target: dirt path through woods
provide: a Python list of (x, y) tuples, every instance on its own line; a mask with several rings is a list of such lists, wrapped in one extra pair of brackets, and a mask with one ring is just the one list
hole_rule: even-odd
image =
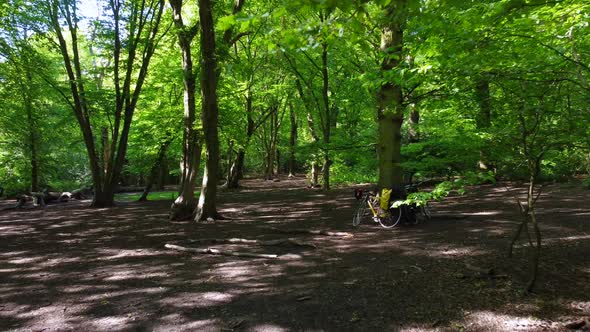
[[(590, 316), (590, 192), (578, 186), (554, 185), (549, 187), (539, 201), (538, 215), (545, 238), (537, 293), (523, 298), (521, 291), (527, 276), (527, 251), (522, 241), (512, 259), (505, 258), (508, 240), (518, 218), (514, 201), (502, 186), (482, 186), (472, 189), (464, 197), (452, 197), (433, 205), (433, 220), (427, 224), (385, 230), (371, 223), (352, 228), (351, 217), (355, 202), (351, 188), (340, 188), (328, 193), (304, 188), (304, 179), (269, 182), (248, 179), (240, 191), (220, 193), (220, 211), (231, 219), (204, 224), (167, 221), (169, 202), (123, 203), (112, 209), (88, 209), (83, 202), (52, 205), (42, 208), (0, 212), (0, 331), (413, 331), (540, 331), (567, 330), (565, 323), (580, 322), (581, 329), (590, 328), (582, 322)], [(232, 257), (184, 253), (164, 248), (166, 243), (202, 248), (213, 247), (220, 250), (280, 255), (278, 259)], [(263, 246), (252, 243), (206, 243), (201, 240), (238, 238), (265, 241), (287, 237), (308, 247), (291, 243), (275, 246)], [(325, 230), (352, 233), (353, 237), (326, 236), (319, 234), (284, 234), (289, 229)], [(496, 278), (483, 277), (466, 268), (466, 264), (482, 268), (493, 268)]]

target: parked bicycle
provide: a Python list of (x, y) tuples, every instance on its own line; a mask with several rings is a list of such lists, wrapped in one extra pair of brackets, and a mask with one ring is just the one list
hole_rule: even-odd
[[(389, 196), (384, 197), (385, 190), (379, 195), (372, 191), (366, 191), (359, 189), (355, 189), (355, 196), (359, 202), (353, 216), (353, 226), (358, 226), (364, 218), (370, 215), (372, 220), (385, 228), (391, 228), (396, 226), (403, 222), (414, 225), (422, 221), (430, 220), (431, 214), (427, 202), (420, 204), (416, 203), (406, 204), (404, 200), (398, 200), (390, 202)], [(415, 192), (418, 185), (409, 185), (405, 187), (407, 192)]]
[(353, 216), (353, 226), (358, 226), (365, 217), (371, 213), (371, 217), (374, 222), (378, 223), (385, 228), (390, 228), (399, 224), (402, 219), (402, 207), (397, 207), (393, 208), (389, 207), (384, 209), (382, 206), (380, 197), (371, 191), (365, 191), (358, 189), (355, 192), (355, 196), (359, 201), (359, 202)]

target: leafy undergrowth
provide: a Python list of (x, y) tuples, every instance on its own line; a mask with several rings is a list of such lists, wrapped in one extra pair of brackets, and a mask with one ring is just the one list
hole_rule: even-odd
[[(149, 193), (147, 198), (151, 201), (156, 200), (175, 200), (178, 196), (178, 191), (156, 191)], [(138, 192), (134, 193), (121, 193), (115, 195), (115, 200), (124, 202), (137, 201), (141, 197), (142, 193)], [(196, 191), (194, 196), (198, 197), (200, 195), (200, 191)]]
[[(433, 219), (429, 223), (386, 230), (367, 221), (355, 228), (350, 224), (355, 202), (350, 188), (340, 188), (328, 193), (304, 188), (304, 179), (277, 182), (247, 180), (242, 190), (221, 193), (220, 211), (229, 219), (205, 224), (166, 221), (171, 199), (144, 203), (124, 202), (112, 209), (90, 209), (77, 202), (3, 213), (0, 218), (0, 331), (44, 330), (141, 331), (309, 331), (521, 331), (568, 330), (566, 323), (584, 322), (590, 315), (590, 296), (587, 291), (590, 269), (589, 192), (581, 187), (550, 186), (539, 200), (538, 216), (545, 236), (540, 275), (536, 293), (522, 294), (528, 276), (527, 247), (521, 240), (511, 259), (506, 259), (507, 244), (518, 219), (516, 205), (503, 186), (484, 185), (472, 188), (463, 196), (449, 197), (432, 205)], [(232, 252), (278, 254), (278, 259), (232, 257), (184, 253), (163, 248), (166, 243)], [(216, 243), (201, 240), (238, 238), (264, 241), (288, 238), (307, 245), (263, 246), (251, 243)], [(285, 232), (294, 229), (320, 229), (352, 233), (353, 237)], [(493, 273), (474, 273), (473, 266)]]

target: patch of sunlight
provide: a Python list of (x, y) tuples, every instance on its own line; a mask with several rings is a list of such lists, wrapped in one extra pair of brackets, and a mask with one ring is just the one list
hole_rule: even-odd
[(266, 323), (268, 324), (258, 324), (247, 329), (246, 331), (259, 332), (259, 331), (270, 332), (284, 332), (289, 331), (289, 329), (281, 327), (277, 325)]
[(35, 231), (34, 227), (10, 225), (12, 226), (4, 226), (0, 227), (0, 233), (4, 235), (4, 236), (9, 235), (16, 235), (21, 234), (24, 232), (30, 233)]
[(76, 263), (80, 262), (81, 261), (80, 257), (72, 257), (68, 258), (54, 258), (48, 259), (44, 262), (40, 264), (39, 265), (39, 266), (46, 267), (53, 267), (61, 264)]
[(159, 320), (167, 323), (162, 323), (156, 324), (150, 328), (150, 331), (221, 331), (226, 330), (222, 324), (219, 319), (211, 319), (199, 320), (187, 322), (183, 324), (178, 322), (183, 320), (183, 317), (178, 314), (172, 314), (164, 316)]
[(96, 259), (100, 261), (111, 260), (115, 260), (121, 258), (145, 256), (143, 257), (151, 256), (155, 256), (159, 253), (146, 249), (103, 249), (99, 252), (107, 257), (103, 257)]
[(569, 241), (582, 240), (586, 240), (590, 239), (590, 235), (581, 235), (579, 236), (572, 236), (561, 238), (561, 240)]
[(485, 216), (498, 215), (502, 213), (499, 211), (481, 211), (483, 212), (467, 213), (462, 215), (479, 216)]
[(130, 317), (112, 316), (106, 316), (108, 317), (95, 318), (82, 325), (91, 325), (85, 328), (92, 326), (97, 330), (121, 330), (130, 323)]
[(439, 331), (439, 329), (435, 328), (416, 327), (405, 327), (403, 328), (398, 329), (400, 330), (395, 330), (393, 331), (406, 332), (430, 332)]
[(217, 264), (205, 273), (204, 277), (208, 281), (215, 279), (230, 283), (238, 283), (243, 286), (258, 288), (268, 286), (268, 279), (278, 277), (284, 273), (281, 266), (275, 265), (270, 265), (251, 263), (247, 265), (243, 262), (229, 262), (225, 263)]
[(132, 270), (122, 270), (120, 271), (114, 271), (111, 276), (105, 278), (102, 280), (109, 281), (117, 281), (143, 278), (144, 274), (138, 271)]
[(488, 253), (488, 251), (482, 250), (476, 247), (464, 247), (460, 248), (448, 248), (436, 250), (436, 249), (428, 251), (427, 255), (431, 257), (447, 258), (457, 256), (480, 256)]
[(326, 277), (326, 273), (310, 273), (312, 274), (307, 274), (306, 277), (309, 278), (324, 278)]
[(66, 316), (67, 315), (75, 314), (79, 311), (75, 308), (69, 307), (66, 313), (64, 310), (65, 305), (61, 304), (57, 305), (51, 305), (45, 306), (35, 309), (31, 309), (23, 312), (17, 315), (17, 317), (25, 319), (33, 319), (37, 321), (45, 326), (63, 326), (68, 325), (68, 320)]
[(465, 318), (464, 327), (469, 330), (478, 330), (482, 329), (486, 330), (503, 331), (509, 332), (510, 331), (526, 331), (540, 329), (550, 329), (549, 323), (534, 317), (521, 317), (496, 313), (489, 311), (477, 311), (471, 313)]
[(60, 292), (65, 293), (86, 293), (100, 291), (106, 291), (111, 290), (116, 288), (116, 286), (100, 285), (89, 284), (87, 285), (66, 286), (60, 287), (56, 287)]
[(37, 257), (32, 257), (15, 259), (9, 260), (8, 263), (15, 264), (25, 264), (36, 263), (42, 261), (44, 261), (46, 258), (42, 256), (35, 256)]
[(28, 254), (28, 251), (11, 251), (13, 252), (8, 252), (0, 253), (0, 256), (9, 256), (7, 257), (15, 256), (19, 256), (23, 255)]
[[(590, 302), (586, 302), (574, 301), (569, 304), (569, 306), (570, 308), (575, 310), (585, 315), (590, 315)], [(589, 269), (586, 271), (590, 273), (590, 269)]]
[(132, 295), (158, 294), (168, 291), (168, 288), (164, 287), (150, 287), (148, 288), (144, 288), (128, 289), (117, 291), (112, 291), (111, 288), (107, 288), (101, 289), (102, 293), (99, 293), (85, 297), (85, 301), (90, 301), (101, 302), (110, 298), (121, 297)]
[(232, 266), (221, 266), (216, 268), (213, 274), (224, 278), (231, 279), (243, 277), (247, 277), (252, 275), (252, 268), (242, 264)]
[(195, 308), (206, 308), (230, 303), (234, 299), (234, 295), (228, 293), (214, 292), (192, 293), (185, 293), (177, 293), (173, 296), (162, 299), (159, 302), (173, 307), (190, 309)]

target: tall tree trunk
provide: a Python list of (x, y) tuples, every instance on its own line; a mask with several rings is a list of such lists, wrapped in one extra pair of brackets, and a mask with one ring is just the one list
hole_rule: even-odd
[(163, 190), (168, 180), (169, 172), (168, 164), (168, 160), (165, 155), (164, 158), (160, 161), (160, 166), (157, 173), (158, 173), (157, 178), (155, 183), (157, 191), (158, 190)]
[(278, 106), (273, 106), (273, 110), (270, 116), (269, 127), (269, 132), (268, 136), (269, 138), (268, 142), (265, 147), (266, 149), (265, 176), (265, 180), (269, 180), (273, 178), (274, 174), (274, 167), (276, 159), (276, 153), (277, 137), (279, 126), (279, 121)]
[(114, 205), (114, 198), (115, 188), (109, 184), (102, 185), (104, 186), (98, 190), (94, 189), (94, 194), (92, 206), (95, 207), (109, 207)]
[(217, 219), (221, 217), (217, 211), (216, 202), (219, 159), (218, 118), (217, 83), (217, 60), (215, 52), (215, 35), (211, 0), (199, 0), (199, 12), (201, 32), (201, 51), (202, 61), (201, 80), (202, 112), (201, 114), (203, 126), (207, 157), (201, 193), (195, 215), (195, 221), (207, 220), (207, 218)]
[(27, 65), (25, 69), (26, 71), (26, 86), (22, 86), (23, 90), (24, 104), (27, 117), (28, 129), (30, 157), (31, 175), (31, 192), (39, 192), (39, 162), (38, 151), (39, 133), (33, 111), (33, 107), (31, 90), (33, 83), (32, 76), (30, 72), (31, 67)]
[(142, 194), (138, 201), (147, 201), (147, 197), (151, 190), (153, 185), (161, 171), (162, 165), (165, 159), (168, 148), (172, 141), (172, 137), (169, 135), (161, 145), (160, 145), (157, 157), (150, 171), (149, 177), (148, 177), (146, 185)]
[(244, 145), (239, 147), (237, 155), (235, 160), (231, 168), (230, 173), (230, 177), (227, 182), (228, 182), (227, 188), (237, 188), (239, 185), (239, 180), (243, 178), (243, 172), (245, 156), (245, 149), (249, 144), (254, 133), (255, 129), (255, 125), (254, 121), (252, 117), (252, 97), (250, 91), (248, 91), (246, 97), (246, 114), (247, 120), (246, 137), (246, 141)]
[(202, 148), (200, 134), (196, 127), (196, 105), (195, 101), (196, 85), (196, 80), (193, 67), (192, 57), (191, 42), (198, 32), (198, 25), (191, 27), (187, 27), (183, 21), (182, 16), (182, 0), (171, 0), (169, 1), (173, 11), (173, 19), (177, 32), (179, 45), (182, 55), (182, 61), (184, 92), (184, 125), (182, 151), (181, 172), (179, 195), (172, 204), (169, 216), (171, 220), (184, 220), (192, 218), (194, 211), (197, 206), (197, 201), (194, 194), (200, 162)]
[(104, 172), (108, 167), (110, 156), (111, 152), (110, 154), (109, 134), (108, 127), (105, 126), (101, 128), (101, 136), (102, 164), (101, 162)]
[[(378, 139), (379, 173), (378, 188), (393, 188), (397, 196), (403, 192), (403, 177), (401, 165), (401, 128), (403, 119), (402, 90), (400, 85), (392, 82), (386, 82), (379, 90), (377, 98), (378, 102), (377, 118), (378, 124)], [(386, 9), (388, 20), (382, 30), (380, 50), (385, 56), (381, 64), (381, 70), (383, 74), (392, 70), (400, 64), (402, 56), (403, 46), (402, 16), (399, 11), (404, 10), (405, 0), (393, 0)]]
[(226, 162), (226, 185), (229, 186), (229, 179), (231, 179), (231, 170), (233, 162), (232, 163), (233, 155), (234, 150), (233, 152), (234, 141), (230, 139), (228, 141), (228, 148)]
[(330, 190), (330, 169), (332, 162), (330, 158), (330, 144), (332, 124), (332, 117), (329, 99), (329, 79), (327, 54), (328, 56), (327, 45), (324, 41), (322, 44), (322, 75), (323, 81), (322, 96), (324, 112), (324, 124), (322, 125), (323, 137), (323, 164), (322, 168), (323, 184), (323, 190)]
[(295, 167), (295, 149), (297, 138), (297, 124), (294, 109), (292, 104), (290, 104), (290, 127), (289, 148), (288, 171), (288, 177), (294, 177)]
[[(483, 132), (487, 131), (491, 124), (491, 115), (492, 109), (489, 86), (489, 81), (486, 77), (482, 76), (477, 79), (475, 86), (475, 93), (476, 99), (479, 105), (479, 111), (476, 119), (476, 123), (478, 131)], [(478, 167), (483, 170), (488, 170), (492, 168), (490, 164), (488, 150), (484, 145), (480, 151), (480, 159), (478, 163)]]
[(241, 146), (238, 151), (235, 159), (231, 166), (230, 171), (230, 175), (227, 186), (229, 188), (239, 188), (239, 180), (241, 179), (241, 175), (243, 171), (245, 156), (245, 149)]
[(278, 141), (275, 145), (275, 155), (276, 159), (275, 162), (276, 167), (275, 170), (275, 174), (278, 176), (276, 177), (280, 177), (281, 171), (281, 156), (280, 151), (276, 146), (277, 145), (278, 145)]
[(539, 259), (540, 259), (542, 239), (540, 229), (537, 220), (536, 216), (535, 207), (536, 200), (534, 195), (535, 191), (536, 177), (537, 171), (531, 170), (530, 180), (529, 187), (527, 193), (527, 203), (528, 207), (529, 219), (532, 223), (536, 241), (535, 246), (531, 247), (532, 255), (531, 270), (528, 283), (526, 289), (529, 292), (531, 292), (535, 286), (538, 275)]
[(306, 101), (307, 100), (300, 80), (298, 78), (296, 81), (296, 87), (301, 100), (303, 100), (307, 111), (307, 122), (309, 131), (313, 142), (315, 143), (319, 141), (319, 138), (316, 131), (315, 127), (315, 123), (312, 114), (310, 110), (312, 107), (311, 105), (310, 107)]
[(419, 112), (415, 104), (412, 104), (410, 107), (409, 127), (408, 134), (408, 139), (409, 143), (415, 143), (419, 142), (420, 138), (418, 127), (419, 126), (420, 116)]

